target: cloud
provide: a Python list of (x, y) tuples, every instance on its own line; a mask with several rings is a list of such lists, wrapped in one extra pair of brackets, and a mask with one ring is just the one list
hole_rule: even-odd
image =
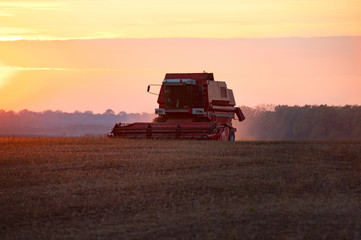
[[(0, 41), (13, 41), (26, 39), (31, 40), (35, 39), (32, 37), (31, 36), (36, 36), (38, 32), (27, 28), (13, 27), (0, 27)], [(26, 36), (30, 36), (30, 37), (26, 37)]]
[(40, 70), (51, 71), (120, 71), (125, 70), (127, 69), (117, 68), (57, 68), (37, 67), (29, 67), (9, 66), (5, 66), (0, 64), (0, 71), (6, 71), (10, 72), (11, 71), (15, 72), (20, 71), (36, 71)]
[(13, 66), (9, 66), (3, 65), (0, 61), (0, 89), (7, 85), (13, 77), (15, 77), (18, 72), (23, 71), (85, 71), (105, 71), (103, 72), (109, 71), (113, 71), (111, 72), (118, 71), (123, 71), (127, 69), (113, 68), (86, 68), (88, 69), (82, 68), (56, 68), (36, 67), (25, 67)]
[(0, 35), (7, 34), (21, 34), (36, 33), (36, 31), (26, 28), (12, 27), (0, 27)]
[(0, 17), (10, 17), (15, 15), (15, 14), (8, 12), (5, 10), (0, 10)]
[(0, 2), (0, 7), (3, 7), (11, 14), (12, 11), (17, 12), (15, 11), (21, 9), (44, 10), (50, 10), (59, 9), (57, 8), (64, 5), (67, 3), (61, 2), (47, 2), (31, 1), (25, 2), (27, 1), (18, 2), (10, 1), (6, 1), (4, 2)]
[(50, 40), (112, 38), (170, 38), (174, 37), (201, 38), (236, 38), (240, 37), (253, 38), (297, 36), (305, 37), (320, 36), (360, 35), (360, 5), (359, 0), (348, 0), (348, 4), (340, 0), (336, 0), (331, 4), (325, 0), (313, 0), (295, 1), (277, 0), (273, 1), (261, 0), (246, 0), (242, 1), (232, 0), (217, 1), (197, 0), (172, 1), (156, 0), (123, 1), (109, 0), (100, 1), (86, 0), (67, 0), (63, 1), (27, 0), (14, 1), (6, 0), (0, 3), (0, 21), (2, 26), (7, 27), (31, 29), (36, 32), (28, 33), (5, 33), (1, 36), (4, 40), (19, 37), (29, 40)]
[[(51, 2), (29, 1), (4, 1), (0, 3), (0, 18), (7, 19), (11, 19), (14, 17), (18, 17), (27, 12), (45, 11), (54, 10), (58, 11), (67, 9), (61, 6), (68, 5), (63, 2), (54, 2), (56, 1)], [(4, 27), (0, 29), (0, 33), (2, 32), (8, 34), (12, 34), (37, 33), (28, 29), (27, 28), (25, 32), (23, 28)], [(7, 22), (5, 20), (2, 25)], [(7, 32), (4, 30), (10, 30)]]

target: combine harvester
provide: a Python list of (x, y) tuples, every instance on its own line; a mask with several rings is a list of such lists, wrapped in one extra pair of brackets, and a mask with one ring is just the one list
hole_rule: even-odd
[[(159, 115), (151, 123), (139, 122), (128, 124), (119, 123), (115, 125), (109, 137), (141, 138), (156, 139), (161, 138), (194, 139), (225, 140), (234, 141), (236, 129), (232, 127), (232, 120), (236, 114), (239, 121), (243, 121), (245, 118), (240, 108), (234, 106), (236, 105), (232, 90), (227, 88), (226, 83), (221, 81), (214, 81), (213, 73), (202, 73), (167, 73), (160, 89), (158, 100), (159, 108), (155, 109), (155, 113)], [(150, 92), (150, 84), (147, 91)]]

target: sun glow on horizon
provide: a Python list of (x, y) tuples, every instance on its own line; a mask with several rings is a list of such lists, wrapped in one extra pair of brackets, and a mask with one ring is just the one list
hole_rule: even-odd
[(2, 66), (0, 64), (0, 89), (4, 87), (7, 83), (8, 84), (12, 77), (14, 77), (16, 74), (17, 70), (10, 68), (12, 67)]

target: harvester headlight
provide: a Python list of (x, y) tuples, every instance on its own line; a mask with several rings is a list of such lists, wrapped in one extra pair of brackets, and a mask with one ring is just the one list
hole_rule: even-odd
[(166, 113), (165, 114), (165, 109), (163, 108), (158, 108), (156, 109), (155, 110), (155, 114), (161, 115), (165, 115)]
[(192, 114), (197, 115), (204, 115), (205, 113), (203, 108), (193, 108), (192, 110)]

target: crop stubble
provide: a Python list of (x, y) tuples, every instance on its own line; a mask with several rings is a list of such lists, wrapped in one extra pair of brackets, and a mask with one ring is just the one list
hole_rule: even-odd
[(226, 142), (139, 140), (92, 138), (0, 138), (0, 239), (191, 239), (353, 239), (360, 235), (361, 219), (361, 141), (252, 141)]

